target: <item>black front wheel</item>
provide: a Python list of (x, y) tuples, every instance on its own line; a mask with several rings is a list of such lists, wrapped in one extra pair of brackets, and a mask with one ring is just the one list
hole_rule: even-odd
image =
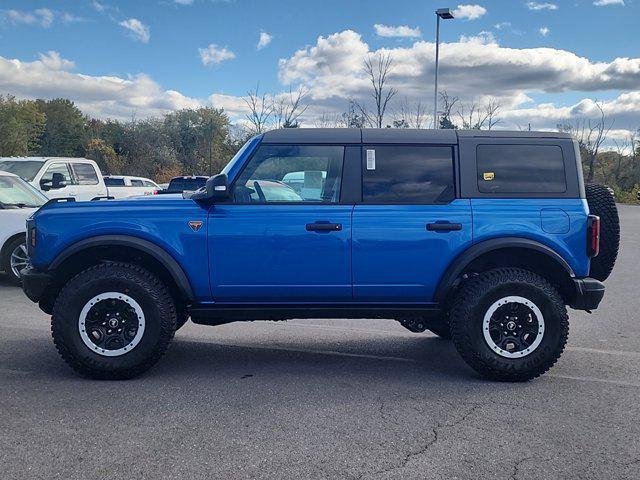
[(138, 266), (124, 263), (105, 263), (90, 268), (78, 274), (65, 285), (55, 302), (52, 318), (52, 333), (55, 345), (63, 358), (70, 366), (83, 375), (93, 378), (106, 379), (125, 379), (135, 377), (153, 366), (165, 352), (175, 332), (177, 319), (175, 304), (166, 286), (154, 275)]
[(456, 348), (466, 362), (479, 373), (488, 378), (501, 381), (526, 381), (534, 378), (549, 370), (562, 354), (567, 340), (569, 327), (565, 304), (556, 289), (543, 278), (532, 272), (517, 268), (506, 268), (487, 271), (466, 281), (454, 301), (451, 313), (451, 335)]

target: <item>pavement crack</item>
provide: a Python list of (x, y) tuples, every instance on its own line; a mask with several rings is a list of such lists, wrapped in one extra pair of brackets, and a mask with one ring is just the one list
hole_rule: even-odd
[[(404, 469), (411, 460), (424, 454), (440, 440), (440, 430), (444, 428), (452, 428), (460, 424), (466, 420), (478, 410), (484, 404), (480, 403), (476, 403), (462, 415), (453, 422), (443, 423), (439, 422), (431, 429), (431, 438), (417, 450), (409, 452), (403, 458), (400, 463), (381, 470), (376, 471), (369, 475), (364, 472), (359, 478), (361, 479), (367, 476), (375, 477), (396, 471)], [(381, 414), (385, 403), (381, 400), (380, 402), (381, 406)]]
[(520, 470), (521, 465), (528, 461), (532, 460), (535, 458), (533, 457), (526, 457), (517, 461), (513, 466), (513, 470), (511, 476), (510, 475), (511, 480), (517, 480)]

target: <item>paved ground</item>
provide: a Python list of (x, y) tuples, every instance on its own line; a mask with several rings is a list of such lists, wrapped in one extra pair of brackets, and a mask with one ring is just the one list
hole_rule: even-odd
[(48, 318), (0, 277), (0, 477), (4, 479), (43, 478), (83, 479), (92, 478), (382, 478), (640, 479), (640, 292), (638, 288), (640, 261), (640, 207), (622, 207), (623, 248), (603, 305), (594, 315), (572, 311), (569, 348), (550, 374), (526, 384), (499, 384), (482, 380), (460, 360), (451, 344), (426, 334), (412, 334), (391, 321), (302, 321), (236, 324), (216, 328), (186, 325), (160, 364), (142, 378), (125, 382), (99, 382), (80, 379), (60, 360), (50, 339)]

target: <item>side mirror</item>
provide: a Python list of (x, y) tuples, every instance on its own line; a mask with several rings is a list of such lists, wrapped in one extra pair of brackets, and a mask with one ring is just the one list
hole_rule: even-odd
[(190, 198), (197, 201), (208, 201), (213, 202), (226, 200), (230, 197), (228, 182), (228, 178), (226, 174), (218, 174), (208, 179), (205, 187), (197, 191), (190, 195)]
[(67, 186), (64, 175), (60, 173), (52, 173), (52, 180), (44, 180), (44, 179), (40, 181), (40, 187), (43, 191), (47, 191), (55, 189), (61, 189)]

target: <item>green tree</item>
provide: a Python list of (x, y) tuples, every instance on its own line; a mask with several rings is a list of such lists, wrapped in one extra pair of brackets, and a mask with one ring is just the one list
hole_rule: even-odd
[(84, 149), (85, 137), (87, 130), (87, 119), (71, 100), (59, 98), (51, 100), (37, 100), (36, 103), (40, 111), (46, 115), (46, 122), (45, 129), (40, 139), (40, 148), (39, 153), (44, 156), (84, 156)]
[(17, 101), (13, 96), (4, 96), (0, 95), (0, 156), (23, 156), (33, 154), (39, 149), (39, 139), (44, 129), (46, 118), (44, 114), (38, 110), (35, 102), (26, 100)]

